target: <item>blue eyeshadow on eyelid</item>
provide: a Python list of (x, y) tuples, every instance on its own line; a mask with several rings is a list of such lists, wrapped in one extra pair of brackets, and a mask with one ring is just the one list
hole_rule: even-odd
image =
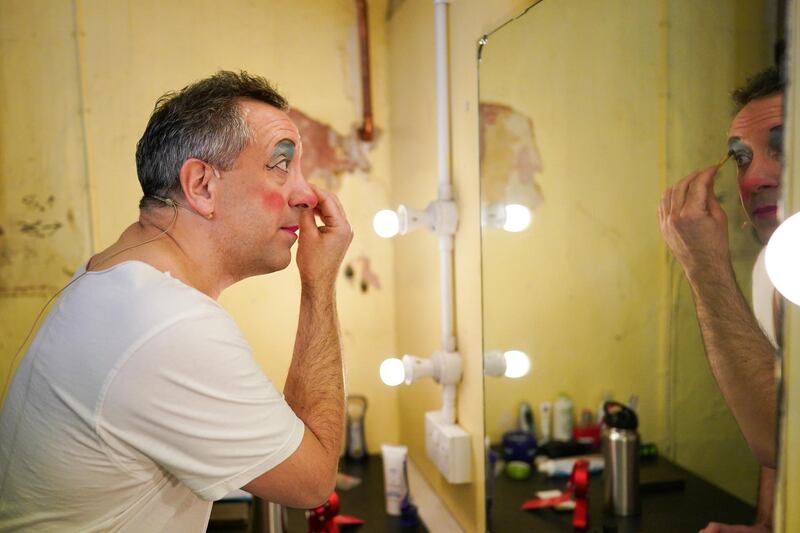
[(289, 159), (293, 159), (295, 147), (293, 143), (289, 141), (281, 141), (275, 148), (273, 151), (273, 157), (284, 156)]
[(768, 139), (768, 143), (771, 148), (780, 148), (782, 145), (783, 135), (783, 131), (782, 126), (778, 128), (772, 129), (769, 133)]
[(735, 139), (728, 142), (728, 150), (735, 153), (740, 152), (745, 152), (749, 154), (751, 151), (749, 147), (739, 139)]

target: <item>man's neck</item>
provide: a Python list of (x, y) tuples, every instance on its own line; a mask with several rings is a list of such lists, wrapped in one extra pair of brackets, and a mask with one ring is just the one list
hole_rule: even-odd
[(169, 272), (171, 276), (209, 296), (214, 299), (218, 298), (222, 291), (237, 280), (234, 276), (226, 272), (222, 255), (212, 235), (201, 221), (192, 220), (192, 214), (165, 208), (143, 211), (138, 222), (131, 225), (123, 232), (116, 243), (94, 256), (88, 266), (88, 270), (103, 270), (125, 261), (141, 261), (163, 272)]

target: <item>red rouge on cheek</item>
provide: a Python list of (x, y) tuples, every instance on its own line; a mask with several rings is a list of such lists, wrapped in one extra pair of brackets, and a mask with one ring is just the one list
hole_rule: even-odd
[(276, 192), (272, 192), (267, 194), (263, 198), (263, 204), (267, 210), (272, 211), (279, 211), (284, 208), (286, 204), (286, 200), (280, 193)]

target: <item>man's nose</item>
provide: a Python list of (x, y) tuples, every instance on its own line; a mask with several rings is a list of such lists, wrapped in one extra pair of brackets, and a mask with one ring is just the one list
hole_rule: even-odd
[(741, 190), (753, 193), (765, 189), (778, 187), (780, 183), (781, 166), (780, 161), (770, 157), (761, 157), (753, 160), (744, 173), (739, 179), (739, 185)]
[(298, 173), (294, 180), (293, 187), (289, 197), (289, 203), (291, 207), (306, 208), (314, 209), (317, 206), (318, 200), (315, 194), (302, 174)]

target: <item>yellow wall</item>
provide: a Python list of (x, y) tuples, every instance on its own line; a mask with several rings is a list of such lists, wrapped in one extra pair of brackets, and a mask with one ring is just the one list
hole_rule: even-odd
[[(277, 2), (217, 1), (25, 1), (0, 3), (2, 85), (0, 154), (3, 254), (13, 253), (10, 264), (1, 263), (3, 288), (17, 276), (58, 287), (68, 279), (68, 274), (88, 258), (90, 235), (94, 252), (109, 245), (127, 225), (136, 220), (140, 189), (135, 173), (134, 148), (158, 96), (222, 69), (243, 69), (275, 81), (294, 107), (347, 135), (360, 119), (361, 100), (355, 6), (351, 0)], [(368, 447), (377, 453), (380, 443), (398, 441), (397, 391), (381, 385), (377, 369), (383, 357), (395, 353), (393, 255), (391, 243), (380, 239), (370, 230), (374, 205), (387, 203), (390, 182), (385, 1), (370, 2), (371, 57), (376, 124), (384, 133), (369, 157), (373, 171), (345, 176), (340, 194), (356, 234), (345, 261), (367, 255), (384, 288), (365, 293), (342, 278), (337, 289), (349, 392), (367, 394), (370, 404), (366, 421)], [(220, 300), (241, 327), (265, 371), (278, 386), (283, 383), (292, 352), (299, 301), (299, 282), (294, 264), (284, 272), (243, 281), (225, 292)], [(30, 191), (46, 197), (54, 191), (58, 216), (64, 221), (68, 208), (74, 211), (75, 226), (65, 226), (44, 242), (36, 242), (41, 253), (26, 256), (25, 247), (32, 239), (19, 234), (16, 222), (28, 213), (20, 198)], [(44, 300), (40, 297), (2, 297), (0, 371), (7, 373), (12, 355)], [(91, 221), (88, 216), (87, 183), (91, 199)]]
[[(0, 393), (4, 394), (4, 385), (9, 376), (11, 360), (30, 328), (36, 314), (54, 292), (69, 280), (74, 270), (90, 251), (90, 228), (83, 129), (80, 117), (81, 98), (76, 57), (72, 5), (68, 2), (19, 2), (0, 2), (0, 158), (0, 318)], [(23, 224), (32, 225), (39, 221), (41, 232), (24, 232)]]

